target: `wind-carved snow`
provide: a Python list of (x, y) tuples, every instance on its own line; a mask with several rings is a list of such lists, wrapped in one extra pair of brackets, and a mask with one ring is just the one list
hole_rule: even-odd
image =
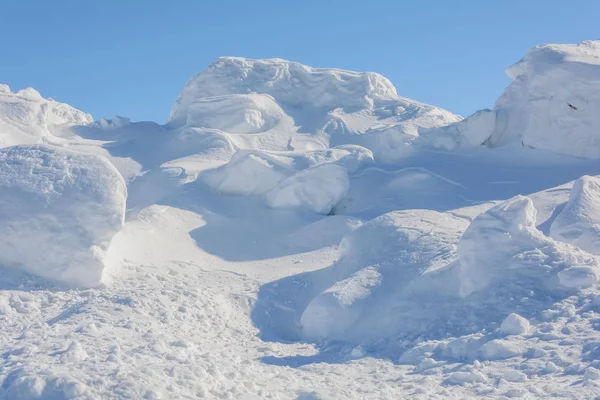
[(436, 131), (427, 141), (438, 147), (449, 148), (477, 146), (483, 144), (496, 147), (517, 143), (539, 149), (572, 156), (596, 159), (600, 158), (600, 138), (597, 133), (597, 128), (600, 124), (600, 117), (596, 111), (600, 104), (600, 41), (596, 40), (573, 45), (569, 44), (552, 44), (539, 46), (529, 51), (523, 59), (507, 69), (507, 73), (513, 81), (496, 102), (493, 110), (483, 110), (469, 117), (464, 121)]
[(123, 226), (127, 190), (122, 177), (106, 159), (56, 148), (37, 146), (15, 146), (0, 150), (0, 241), (0, 263), (5, 266), (23, 270), (38, 276), (77, 286), (94, 286), (100, 283), (105, 265), (106, 252), (113, 237)]
[(15, 93), (11, 92), (7, 85), (0, 85), (0, 147), (4, 147), (19, 144), (32, 144), (41, 143), (44, 137), (55, 135), (60, 136), (61, 129), (70, 126), (87, 124), (93, 121), (91, 115), (82, 112), (66, 104), (57, 102), (52, 99), (45, 99), (35, 90), (31, 88), (24, 89)]
[[(223, 57), (212, 63), (207, 70), (193, 77), (187, 84), (172, 108), (170, 119), (172, 124), (184, 124), (194, 126), (210, 126), (231, 133), (262, 133), (258, 136), (238, 136), (234, 139), (241, 148), (251, 148), (267, 150), (293, 150), (302, 151), (320, 149), (343, 144), (356, 144), (369, 148), (380, 161), (390, 161), (404, 154), (400, 151), (394, 153), (393, 148), (402, 150), (421, 130), (446, 125), (461, 118), (441, 109), (398, 96), (394, 87), (389, 80), (376, 73), (361, 73), (332, 69), (315, 69), (298, 63), (277, 59), (257, 60), (229, 57)], [(227, 104), (225, 108), (232, 111), (219, 121), (220, 111), (211, 114), (212, 108), (222, 104)], [(235, 105), (245, 102), (253, 102), (251, 107)]]
[(592, 398), (598, 394), (600, 349), (597, 237), (598, 213), (597, 117), (593, 112), (598, 75), (597, 41), (576, 45), (548, 45), (535, 48), (509, 72), (514, 81), (492, 110), (483, 110), (464, 120), (446, 111), (398, 96), (390, 81), (377, 74), (313, 68), (289, 61), (220, 58), (186, 84), (166, 125), (118, 117), (91, 122), (90, 116), (29, 89), (15, 93), (0, 85), (0, 147), (47, 142), (45, 147), (9, 147), (0, 150), (0, 156), (21, 161), (1, 166), (0, 215), (0, 311), (1, 327), (0, 397), (14, 399), (53, 398), (481, 398)]
[(554, 220), (550, 229), (550, 235), (557, 240), (573, 244), (593, 254), (600, 254), (600, 180), (596, 177), (584, 176), (575, 181), (571, 190), (569, 200), (560, 213)]

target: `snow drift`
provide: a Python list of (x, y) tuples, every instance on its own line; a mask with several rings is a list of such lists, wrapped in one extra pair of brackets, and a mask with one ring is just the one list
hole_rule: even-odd
[(87, 286), (97, 285), (101, 281), (105, 255), (112, 238), (123, 226), (127, 190), (122, 177), (112, 165), (104, 158), (72, 152), (61, 148), (38, 146), (14, 146), (0, 150), (0, 263), (5, 266), (20, 269), (38, 276), (59, 281), (70, 285)]

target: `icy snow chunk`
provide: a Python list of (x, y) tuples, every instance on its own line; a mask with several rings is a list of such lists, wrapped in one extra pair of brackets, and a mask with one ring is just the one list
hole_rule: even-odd
[(530, 325), (529, 321), (516, 313), (512, 313), (508, 315), (499, 328), (500, 332), (504, 333), (508, 335), (521, 335), (525, 334), (529, 331)]
[(492, 361), (495, 360), (501, 360), (511, 358), (522, 354), (522, 350), (518, 348), (515, 344), (509, 341), (505, 340), (496, 339), (486, 343), (481, 347), (480, 351), (483, 357), (483, 359)]
[(11, 93), (11, 91), (9, 86), (5, 84), (0, 84), (0, 93)]
[(554, 239), (575, 245), (582, 249), (594, 254), (600, 254), (600, 178), (588, 176), (583, 176), (575, 181), (571, 190), (569, 199), (564, 208), (552, 223), (550, 230), (550, 236)]
[(558, 272), (559, 284), (567, 288), (586, 288), (598, 283), (598, 275), (597, 270), (589, 266), (573, 266)]
[(304, 208), (320, 214), (328, 214), (332, 209), (347, 193), (350, 185), (348, 174), (345, 168), (334, 164), (322, 164), (299, 172), (281, 182), (277, 187), (267, 194), (267, 200), (269, 205), (274, 208)]
[(116, 169), (104, 158), (91, 155), (86, 155), (59, 148), (40, 146), (15, 146), (0, 150), (0, 264), (20, 269), (32, 274), (73, 285), (94, 286), (100, 282), (104, 265), (104, 257), (112, 238), (121, 228), (123, 224), (127, 191), (123, 179)]
[(548, 373), (554, 373), (559, 371), (560, 369), (556, 364), (551, 361), (548, 361), (546, 364), (544, 371)]
[(3, 394), (8, 399), (21, 400), (40, 399), (46, 387), (46, 380), (40, 377), (28, 376), (19, 376), (15, 381), (11, 383)]
[(509, 370), (503, 373), (503, 377), (506, 381), (511, 382), (523, 382), (527, 380), (527, 376), (525, 373), (515, 370)]
[(588, 367), (585, 371), (583, 375), (584, 380), (599, 380), (600, 378), (600, 371), (597, 369), (593, 367)]
[(468, 383), (472, 383), (483, 382), (487, 380), (486, 376), (480, 372), (476, 371), (457, 371), (459, 372), (454, 372), (450, 374), (448, 378), (448, 382), (455, 385), (463, 385)]

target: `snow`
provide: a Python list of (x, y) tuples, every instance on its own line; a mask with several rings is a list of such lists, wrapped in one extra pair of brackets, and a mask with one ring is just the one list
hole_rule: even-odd
[(528, 320), (519, 315), (515, 313), (511, 313), (505, 319), (500, 326), (500, 331), (505, 334), (510, 335), (522, 335), (527, 333), (530, 328), (530, 324)]
[(109, 162), (101, 158), (56, 148), (40, 146), (14, 146), (0, 150), (0, 244), (0, 262), (5, 266), (22, 270), (38, 276), (71, 285), (94, 286), (100, 282), (105, 264), (105, 256), (112, 238), (123, 227), (127, 189), (121, 176)]
[(375, 73), (360, 73), (335, 69), (313, 68), (298, 63), (277, 59), (256, 60), (232, 57), (222, 57), (213, 62), (207, 69), (189, 80), (171, 110), (170, 125), (213, 128), (225, 132), (239, 148), (278, 151), (290, 150), (303, 151), (322, 149), (342, 145), (360, 145), (372, 151), (375, 157), (388, 162), (403, 156), (402, 152), (410, 141), (422, 131), (460, 121), (460, 117), (441, 109), (398, 96), (395, 87), (384, 77)]
[(595, 111), (600, 103), (599, 91), (600, 87), (600, 40), (593, 40), (575, 44), (551, 44), (538, 46), (529, 51), (523, 59), (507, 69), (508, 76), (512, 79), (512, 83), (497, 100), (493, 110), (481, 110), (461, 122), (433, 130), (425, 142), (436, 147), (447, 149), (477, 146), (484, 144), (494, 147), (518, 144), (542, 150), (578, 157), (600, 159), (600, 140), (597, 134), (597, 127), (600, 123), (600, 118)]
[(42, 143), (42, 138), (50, 137), (50, 140), (60, 140), (54, 136), (60, 136), (64, 127), (87, 124), (93, 121), (91, 115), (78, 110), (66, 104), (49, 99), (44, 99), (36, 90), (29, 88), (13, 93), (7, 85), (1, 85), (0, 90), (0, 147), (22, 144), (31, 144)]
[(569, 200), (564, 206), (561, 212), (555, 218), (550, 228), (550, 236), (558, 240), (578, 246), (582, 249), (594, 254), (600, 254), (600, 179), (589, 176), (583, 176), (575, 181), (571, 190)]
[(344, 168), (334, 164), (322, 164), (299, 172), (284, 180), (276, 187), (266, 195), (269, 206), (276, 208), (286, 208), (307, 209), (314, 212), (325, 215), (329, 213), (333, 208), (347, 193), (349, 188), (349, 180), (347, 172)]
[(0, 277), (0, 397), (14, 399), (260, 398), (349, 399), (380, 398), (593, 398), (598, 393), (600, 361), (598, 214), (597, 116), (592, 112), (597, 96), (597, 41), (576, 45), (546, 45), (535, 48), (508, 71), (514, 81), (491, 110), (483, 110), (464, 120), (450, 112), (399, 96), (391, 83), (379, 74), (313, 68), (280, 59), (220, 58), (188, 82), (172, 109), (170, 122), (163, 125), (117, 117), (92, 122), (88, 114), (42, 96), (32, 89), (14, 92), (0, 85)]

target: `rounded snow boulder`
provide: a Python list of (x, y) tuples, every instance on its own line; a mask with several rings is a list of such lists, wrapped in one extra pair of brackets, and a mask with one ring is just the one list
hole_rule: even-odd
[(271, 207), (285, 209), (285, 208), (306, 209), (321, 214), (328, 214), (339, 201), (347, 194), (350, 185), (348, 174), (345, 168), (335, 164), (322, 164), (314, 167), (303, 170), (291, 176), (284, 180), (274, 189), (267, 194), (267, 202)]
[(416, 287), (415, 283), (429, 270), (437, 269), (454, 258), (454, 244), (466, 226), (465, 221), (451, 215), (429, 210), (407, 210), (388, 213), (373, 219), (347, 235), (341, 242), (341, 258), (329, 271), (330, 280), (335, 282), (312, 299), (302, 314), (300, 321), (304, 336), (309, 339), (357, 340), (378, 339), (417, 329), (424, 317), (424, 312), (414, 305), (420, 295), (430, 298), (439, 293), (431, 282), (423, 285), (426, 289)]
[(100, 283), (104, 266), (105, 254), (113, 237), (123, 227), (127, 193), (125, 182), (114, 166), (107, 160), (98, 156), (83, 154), (59, 148), (43, 146), (14, 146), (0, 150), (0, 262), (2, 266), (20, 269), (28, 273), (61, 282), (68, 285), (90, 287)]

